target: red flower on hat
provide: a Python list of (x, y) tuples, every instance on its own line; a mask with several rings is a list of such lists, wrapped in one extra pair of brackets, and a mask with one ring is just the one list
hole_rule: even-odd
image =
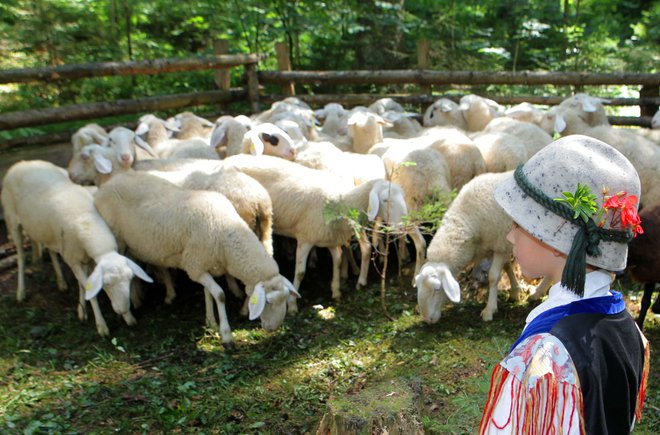
[[(632, 229), (634, 238), (638, 234), (643, 234), (643, 230), (641, 226), (641, 220), (637, 213), (636, 205), (638, 201), (637, 195), (631, 195), (627, 196), (627, 192), (623, 191), (611, 197), (604, 197), (607, 199), (603, 204), (602, 209), (606, 212), (612, 212), (610, 224), (610, 228), (614, 228), (618, 225), (625, 229), (629, 227)], [(605, 223), (605, 217), (599, 221), (599, 227)]]

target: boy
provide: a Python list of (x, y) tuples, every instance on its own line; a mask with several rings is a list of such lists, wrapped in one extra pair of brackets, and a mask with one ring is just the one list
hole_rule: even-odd
[(546, 300), (530, 312), (521, 336), (512, 347), (510, 353), (493, 371), (489, 395), (482, 418), (480, 434), (531, 433), (596, 434), (629, 433), (641, 415), (649, 364), (648, 343), (626, 310), (621, 294), (610, 290), (611, 271), (623, 270), (626, 264), (627, 244), (633, 236), (643, 231), (636, 211), (640, 188), (638, 175), (628, 160), (609, 145), (590, 137), (575, 135), (562, 138), (545, 147), (517, 169), (511, 178), (497, 186), (494, 197), (516, 224), (506, 237), (513, 245), (513, 253), (526, 278), (550, 277), (554, 283)]

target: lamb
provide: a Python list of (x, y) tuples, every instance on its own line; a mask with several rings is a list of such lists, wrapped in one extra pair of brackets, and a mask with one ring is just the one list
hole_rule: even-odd
[[(347, 243), (353, 234), (353, 229), (346, 221), (340, 218), (326, 221), (324, 210), (348, 207), (354, 208), (367, 214), (369, 221), (373, 221), (377, 216), (393, 227), (400, 225), (407, 210), (401, 188), (394, 184), (384, 180), (373, 180), (356, 187), (351, 182), (326, 172), (307, 168), (295, 163), (269, 156), (255, 156), (235, 155), (224, 160), (225, 165), (232, 166), (256, 179), (268, 190), (273, 204), (273, 233), (296, 239), (297, 244), (294, 286), (298, 290), (305, 274), (307, 259), (312, 246), (326, 247), (330, 250), (333, 260), (333, 272), (331, 286), (333, 299), (341, 299), (340, 282), (341, 247)], [(362, 256), (362, 263), (357, 285), (366, 285), (370, 248), (366, 235), (363, 230), (359, 239)], [(293, 313), (298, 310), (294, 299), (289, 306), (289, 311)]]
[(455, 303), (460, 302), (460, 286), (454, 277), (473, 261), (476, 265), (484, 258), (493, 257), (489, 272), (489, 293), (487, 305), (480, 314), (484, 321), (490, 321), (497, 310), (497, 286), (503, 268), (507, 273), (511, 283), (510, 299), (518, 299), (519, 288), (511, 267), (512, 246), (507, 242), (506, 237), (512, 226), (512, 221), (497, 204), (493, 197), (493, 190), (500, 181), (511, 176), (511, 172), (504, 173), (488, 173), (477, 176), (463, 187), (446, 212), (441, 223), (428, 248), (427, 255), (427, 262), (415, 277), (415, 283), (420, 311), (426, 323), (435, 323), (440, 319), (442, 307), (447, 299)]
[(206, 119), (186, 110), (174, 116), (172, 120), (178, 131), (175, 130), (174, 137), (181, 140), (197, 138), (208, 140), (212, 130), (214, 128), (214, 124)]
[(95, 123), (91, 123), (80, 128), (72, 135), (71, 140), (73, 148), (72, 153), (74, 155), (78, 153), (84, 146), (91, 144), (103, 144), (107, 140), (108, 134), (104, 128)]
[(463, 130), (467, 130), (467, 124), (458, 104), (447, 98), (440, 98), (427, 108), (424, 115), (423, 122), (424, 127), (443, 126), (452, 126)]
[(515, 169), (518, 165), (524, 163), (528, 158), (528, 152), (524, 143), (514, 136), (503, 132), (495, 133), (487, 133), (483, 132), (472, 136), (472, 140), (482, 154), (486, 167), (486, 172), (504, 172)]
[[(147, 282), (153, 281), (137, 264), (117, 252), (117, 243), (111, 231), (94, 207), (92, 195), (85, 188), (70, 181), (65, 170), (45, 161), (35, 160), (17, 162), (7, 172), (4, 178), (1, 198), (9, 235), (16, 245), (18, 262), (18, 275), (17, 298), (19, 302), (25, 299), (24, 260), (22, 230), (35, 242), (44, 246), (52, 253), (59, 253), (73, 272), (79, 284), (79, 298), (78, 315), (81, 320), (87, 319), (86, 300), (90, 301), (93, 309), (97, 331), (102, 336), (110, 335), (96, 298), (102, 287), (110, 298), (114, 311), (121, 315), (129, 326), (137, 323), (130, 310), (130, 282), (134, 275)], [(58, 283), (64, 283), (59, 266), (55, 266)], [(96, 265), (89, 276), (87, 265), (93, 261)]]
[[(217, 120), (211, 136), (211, 146), (214, 148), (224, 147), (224, 153), (226, 157), (243, 153), (247, 154), (260, 155), (265, 154), (280, 157), (284, 159), (291, 160), (295, 159), (295, 147), (293, 141), (289, 135), (280, 128), (271, 123), (265, 123), (259, 124), (248, 130), (242, 122), (224, 117)], [(242, 130), (244, 132), (240, 142), (236, 139)]]
[(466, 122), (467, 131), (482, 131), (490, 121), (496, 117), (501, 116), (502, 111), (500, 106), (495, 101), (473, 94), (463, 96), (460, 100), (459, 107)]
[[(137, 258), (147, 263), (164, 268), (179, 268), (185, 271), (192, 280), (202, 285), (212, 296), (216, 303), (220, 321), (219, 329), (224, 347), (230, 348), (234, 345), (225, 307), (225, 293), (212, 277), (228, 273), (244, 282), (249, 299), (250, 319), (261, 318), (262, 327), (267, 330), (273, 330), (280, 326), (286, 313), (286, 301), (288, 296), (299, 297), (294, 287), (287, 279), (280, 275), (277, 263), (266, 251), (256, 236), (238, 214), (227, 198), (216, 192), (187, 190), (147, 173), (131, 171), (117, 175), (100, 187), (93, 203), (110, 227)], [(207, 310), (206, 321), (209, 326), (215, 324), (212, 311)]]
[[(639, 213), (642, 223), (644, 229), (644, 233), (637, 236), (629, 243), (628, 249), (627, 270), (634, 281), (644, 284), (644, 292), (641, 303), (640, 311), (637, 320), (638, 326), (643, 329), (644, 320), (649, 307), (651, 306), (651, 299), (656, 285), (660, 280), (660, 245), (660, 205), (656, 205), (652, 207), (642, 209)], [(656, 313), (660, 313), (660, 296), (653, 305), (652, 311)]]
[(168, 121), (170, 125), (175, 125), (175, 130), (168, 129), (168, 123), (152, 115), (145, 115), (141, 120), (135, 131), (136, 138), (140, 138), (145, 135), (150, 145), (155, 151), (154, 155), (159, 158), (194, 158), (217, 159), (220, 157), (205, 139), (198, 138), (180, 139), (176, 138), (170, 139), (169, 136), (170, 131), (176, 132), (178, 129), (177, 123), (173, 120)]

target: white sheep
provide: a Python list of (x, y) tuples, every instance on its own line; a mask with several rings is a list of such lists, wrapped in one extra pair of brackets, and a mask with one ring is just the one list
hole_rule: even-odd
[[(315, 246), (329, 248), (333, 259), (333, 272), (331, 286), (333, 299), (340, 299), (340, 270), (342, 251), (342, 246), (349, 242), (353, 234), (353, 227), (341, 217), (327, 221), (323, 210), (349, 207), (365, 213), (371, 222), (379, 217), (390, 226), (395, 227), (401, 224), (403, 216), (407, 213), (403, 192), (399, 186), (384, 180), (373, 180), (356, 187), (351, 182), (324, 171), (314, 170), (292, 162), (267, 156), (255, 156), (235, 155), (224, 160), (224, 164), (234, 167), (259, 181), (269, 192), (273, 205), (273, 233), (296, 239), (297, 243), (294, 285), (298, 290), (305, 273), (309, 251)], [(363, 230), (359, 239), (362, 256), (362, 262), (357, 285), (366, 285), (367, 275), (371, 248)], [(298, 311), (294, 299), (288, 308), (292, 312)]]
[(497, 310), (497, 288), (503, 268), (507, 273), (511, 283), (510, 299), (518, 299), (519, 288), (511, 267), (512, 245), (505, 239), (512, 226), (512, 221), (497, 204), (493, 197), (493, 190), (500, 181), (511, 176), (511, 172), (506, 173), (486, 173), (475, 178), (464, 186), (445, 213), (440, 227), (435, 234), (427, 250), (427, 262), (415, 278), (419, 308), (424, 320), (429, 323), (436, 323), (441, 315), (442, 306), (448, 299), (457, 304), (460, 300), (460, 288), (455, 278), (463, 269), (473, 262), (477, 265), (483, 259), (491, 257), (492, 261), (488, 274), (489, 280), (488, 302), (481, 314), (483, 320), (490, 321)]
[(544, 123), (554, 126), (555, 131), (563, 136), (571, 134), (582, 134), (596, 138), (612, 146), (624, 155), (632, 164), (638, 173), (641, 184), (641, 195), (640, 202), (645, 206), (651, 206), (660, 203), (660, 147), (636, 133), (631, 129), (613, 127), (609, 125), (600, 125), (592, 127), (586, 123), (581, 112), (575, 108), (555, 106), (544, 115)]
[(503, 172), (515, 169), (520, 164), (524, 163), (528, 158), (528, 151), (524, 143), (515, 136), (502, 132), (491, 133), (481, 132), (472, 136), (473, 142), (482, 154), (486, 167), (486, 172)]
[(484, 132), (489, 133), (506, 133), (514, 136), (526, 147), (528, 156), (530, 157), (547, 145), (552, 142), (553, 138), (542, 128), (539, 125), (510, 118), (505, 116), (495, 118), (485, 127)]
[(544, 111), (536, 106), (528, 102), (524, 102), (506, 109), (504, 112), (505, 117), (511, 118), (520, 121), (535, 124), (539, 123), (543, 115)]
[(494, 118), (502, 115), (501, 107), (494, 101), (474, 94), (469, 94), (461, 97), (459, 104), (459, 108), (466, 122), (467, 131), (482, 131), (488, 123)]
[(215, 149), (219, 156), (223, 158), (227, 156), (241, 153), (242, 149), (243, 139), (245, 135), (252, 127), (251, 121), (247, 118), (249, 122), (247, 124), (241, 119), (229, 115), (225, 115), (218, 118), (215, 122), (210, 139), (210, 146)]
[(371, 148), (375, 145), (383, 142), (383, 126), (392, 127), (391, 123), (380, 116), (373, 113), (360, 111), (356, 111), (350, 115), (347, 122), (348, 134), (352, 141), (352, 149), (354, 153), (367, 154)]
[(210, 136), (211, 132), (214, 127), (214, 123), (189, 111), (185, 111), (175, 115), (172, 119), (173, 124), (176, 126), (178, 131), (175, 131), (174, 136), (175, 138), (184, 140), (186, 139), (199, 138), (207, 140)]
[(343, 151), (338, 148), (331, 142), (308, 142), (304, 146), (298, 149), (296, 153), (295, 162), (307, 167), (315, 169), (321, 169), (329, 171), (336, 175), (343, 177), (352, 181), (356, 186), (373, 179), (385, 179), (386, 175), (385, 166), (382, 159), (376, 155), (352, 153)]
[(584, 121), (591, 126), (604, 125), (609, 125), (609, 123), (603, 103), (605, 102), (609, 102), (609, 100), (598, 97), (591, 96), (584, 93), (578, 93), (563, 100), (559, 105), (562, 108), (566, 107), (578, 110), (579, 111)]
[[(226, 197), (216, 192), (186, 190), (150, 174), (134, 171), (117, 175), (99, 188), (94, 202), (99, 212), (117, 235), (137, 258), (147, 263), (164, 268), (178, 268), (184, 270), (192, 280), (202, 285), (212, 296), (216, 303), (220, 321), (219, 328), (223, 344), (229, 348), (234, 345), (225, 307), (225, 293), (212, 277), (228, 273), (244, 282), (249, 299), (250, 319), (261, 317), (261, 325), (268, 330), (273, 330), (280, 326), (286, 313), (286, 302), (288, 295), (299, 296), (292, 284), (281, 275), (277, 264), (239, 215)], [(215, 325), (215, 318), (209, 318), (214, 313), (207, 311), (206, 321), (208, 325)]]
[(107, 140), (108, 134), (104, 128), (95, 123), (91, 123), (80, 128), (72, 135), (71, 140), (73, 148), (71, 153), (75, 155), (86, 145), (93, 144), (102, 144)]
[[(135, 263), (117, 252), (117, 243), (111, 231), (94, 207), (93, 198), (87, 189), (70, 181), (65, 170), (46, 161), (35, 160), (16, 163), (7, 172), (4, 178), (1, 198), (9, 235), (16, 245), (18, 256), (18, 276), (17, 301), (25, 299), (24, 260), (22, 230), (35, 242), (42, 244), (51, 252), (59, 253), (73, 272), (79, 284), (79, 299), (78, 314), (81, 321), (87, 318), (86, 300), (91, 301), (98, 333), (103, 336), (109, 335), (109, 330), (100, 310), (96, 297), (101, 289), (105, 290), (111, 301), (114, 311), (121, 315), (129, 326), (137, 323), (130, 311), (130, 282), (134, 275), (148, 282), (153, 280)], [(60, 269), (56, 266), (57, 282), (64, 282)], [(89, 276), (87, 266), (93, 261), (96, 265)]]
[[(185, 139), (173, 138), (169, 138), (171, 131), (175, 132), (179, 130), (179, 126), (176, 121), (172, 120), (164, 121), (152, 115), (145, 115), (141, 119), (134, 133), (137, 140), (145, 136), (147, 141), (154, 151), (154, 156), (160, 158), (189, 158), (212, 159), (218, 159), (219, 157), (215, 150), (209, 144), (206, 140), (198, 137)], [(175, 130), (170, 130), (167, 124), (174, 125)]]
[(467, 130), (467, 124), (458, 104), (447, 98), (440, 98), (427, 108), (424, 115), (423, 122), (424, 127), (443, 126), (452, 126), (463, 130)]
[[(253, 126), (251, 129), (247, 129), (243, 123), (238, 120), (225, 117), (221, 117), (216, 122), (214, 130), (211, 136), (211, 146), (216, 149), (223, 148), (225, 157), (245, 153), (245, 154), (260, 155), (265, 154), (280, 157), (287, 160), (293, 160), (295, 157), (295, 146), (290, 136), (280, 128), (271, 123), (264, 123)], [(241, 131), (243, 134), (239, 143), (237, 139)]]

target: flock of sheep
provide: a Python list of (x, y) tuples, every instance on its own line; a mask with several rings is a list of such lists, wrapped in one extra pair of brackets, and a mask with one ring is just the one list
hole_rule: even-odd
[[(219, 329), (224, 346), (234, 346), (225, 305), (225, 292), (214, 278), (224, 275), (230, 291), (245, 301), (240, 313), (258, 319), (267, 331), (280, 327), (287, 313), (294, 313), (312, 247), (329, 248), (332, 258), (332, 298), (340, 299), (340, 279), (348, 275), (345, 249), (356, 235), (360, 250), (360, 266), (353, 262), (358, 287), (366, 285), (373, 247), (381, 243), (375, 231), (370, 239), (364, 226), (358, 230), (341, 216), (328, 216), (327, 210), (358, 210), (375, 229), (384, 226), (408, 236), (415, 246), (415, 278), (420, 312), (426, 322), (437, 322), (445, 300), (460, 302), (460, 287), (455, 277), (469, 265), (489, 259), (489, 297), (481, 318), (490, 321), (497, 310), (497, 285), (503, 270), (508, 273), (512, 289), (509, 297), (517, 299), (519, 290), (511, 265), (511, 246), (505, 238), (513, 223), (492, 200), (492, 189), (510, 171), (553, 140), (553, 134), (585, 134), (601, 139), (623, 152), (640, 174), (644, 210), (657, 210), (660, 203), (660, 130), (626, 129), (609, 126), (601, 99), (578, 93), (546, 111), (526, 103), (507, 109), (477, 95), (465, 95), (458, 104), (443, 97), (429, 107), (421, 119), (390, 98), (348, 110), (335, 102), (315, 111), (297, 98), (288, 98), (253, 116), (223, 116), (212, 123), (187, 111), (165, 120), (150, 114), (142, 116), (135, 131), (119, 126), (108, 132), (94, 123), (83, 127), (72, 137), (73, 154), (67, 170), (41, 160), (23, 161), (12, 166), (4, 178), (1, 198), (8, 234), (16, 245), (18, 257), (18, 301), (25, 299), (23, 236), (30, 238), (34, 250), (48, 249), (59, 289), (67, 288), (56, 254), (70, 267), (79, 284), (79, 319), (87, 318), (86, 302), (90, 301), (99, 335), (110, 334), (96, 298), (105, 289), (114, 309), (130, 326), (136, 323), (130, 307), (139, 307), (143, 293), (138, 281), (153, 282), (150, 272), (165, 286), (167, 304), (177, 296), (169, 269), (180, 269), (205, 289), (206, 325)], [(453, 190), (458, 192), (428, 247), (420, 229), (406, 220), (408, 213), (419, 209), (434, 195)], [(273, 234), (296, 239), (295, 270), (292, 282), (281, 274), (273, 255)], [(641, 264), (658, 264), (656, 249), (643, 248), (635, 261)], [(531, 297), (540, 297), (549, 285), (544, 280)], [(636, 277), (645, 283), (658, 279), (644, 274)], [(660, 112), (653, 118), (653, 126), (660, 129)], [(658, 266), (637, 269), (657, 272)]]

